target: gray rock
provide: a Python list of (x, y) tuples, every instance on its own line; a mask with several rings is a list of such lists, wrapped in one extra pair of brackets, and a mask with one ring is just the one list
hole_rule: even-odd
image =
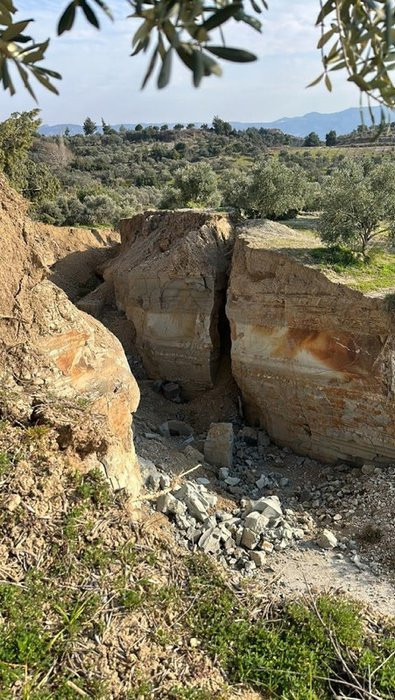
[(204, 461), (204, 456), (201, 452), (191, 445), (187, 445), (184, 450), (184, 454), (196, 464), (203, 463)]
[(209, 516), (202, 524), (203, 528), (206, 529), (212, 528), (217, 526), (217, 521), (215, 515), (211, 515), (213, 516)]
[(167, 474), (160, 474), (159, 481), (160, 479), (160, 488), (163, 489), (169, 488), (171, 483), (171, 479), (169, 475)]
[(254, 561), (247, 560), (244, 565), (244, 569), (247, 574), (251, 574), (256, 568), (256, 565)]
[(203, 533), (198, 542), (198, 546), (206, 553), (214, 554), (220, 551), (220, 539), (217, 532), (215, 532), (216, 528), (210, 528)]
[(195, 482), (201, 485), (208, 485), (210, 484), (210, 480), (208, 478), (204, 477), (197, 477)]
[(139, 463), (143, 481), (146, 487), (154, 490), (158, 490), (160, 486), (160, 474), (155, 464), (150, 460), (139, 456)]
[(255, 482), (258, 489), (262, 489), (270, 485), (270, 479), (268, 479), (265, 475), (261, 475), (259, 479)]
[(317, 543), (321, 548), (326, 549), (332, 549), (336, 547), (338, 543), (336, 536), (328, 529), (324, 529), (317, 539)]
[(247, 445), (257, 445), (258, 441), (258, 431), (255, 429), (251, 427), (246, 426), (239, 431), (238, 436), (242, 438)]
[(167, 382), (163, 383), (161, 388), (163, 393), (164, 397), (169, 400), (178, 403), (181, 401), (180, 386), (173, 382)]
[(282, 517), (283, 514), (279, 498), (275, 496), (261, 498), (256, 501), (251, 501), (247, 507), (245, 512), (245, 516), (246, 515), (253, 511), (257, 511), (264, 514), (269, 520), (275, 520)]
[(240, 478), (236, 477), (232, 477), (228, 476), (227, 478), (226, 476), (225, 483), (229, 486), (235, 486), (239, 484), (241, 480)]
[(295, 539), (299, 540), (304, 538), (304, 530), (301, 528), (294, 528), (293, 531), (293, 535)]
[(232, 520), (235, 520), (235, 518), (233, 518), (232, 514), (224, 511), (218, 511), (216, 514), (217, 517), (219, 521), (224, 522), (228, 522)]
[(219, 480), (224, 481), (229, 477), (229, 469), (225, 467), (221, 467), (218, 472), (218, 476)]
[(163, 494), (157, 499), (156, 504), (157, 511), (161, 512), (165, 514), (184, 515), (186, 511), (186, 505), (184, 504), (176, 498), (170, 493), (166, 493), (168, 494)]
[(252, 551), (250, 556), (252, 561), (254, 562), (257, 568), (263, 567), (266, 562), (266, 553), (263, 551), (254, 550), (256, 551)]
[(254, 549), (257, 545), (259, 541), (260, 536), (245, 526), (242, 533), (241, 544), (248, 549)]
[(201, 522), (203, 522), (209, 517), (208, 510), (215, 505), (217, 499), (215, 495), (206, 493), (203, 491), (204, 487), (191, 482), (187, 482), (179, 489), (175, 493), (176, 498), (183, 502), (191, 515)]
[(364, 475), (371, 475), (375, 473), (375, 465), (371, 463), (366, 463), (362, 466), (361, 470)]
[(180, 437), (189, 437), (193, 436), (193, 428), (188, 424), (182, 421), (176, 420), (168, 420), (159, 426), (159, 431), (162, 436), (167, 437), (175, 436)]
[(177, 514), (176, 513), (175, 520), (177, 527), (183, 530), (187, 530), (192, 526), (195, 521), (191, 518), (184, 514)]
[(254, 511), (247, 516), (244, 523), (245, 527), (252, 531), (254, 533), (258, 535), (262, 534), (266, 528), (269, 522), (269, 518), (263, 514), (256, 511)]
[(151, 387), (154, 392), (159, 394), (162, 390), (164, 382), (163, 381), (159, 379), (159, 380), (154, 381)]
[(213, 423), (208, 432), (204, 448), (204, 454), (205, 458), (209, 463), (219, 467), (225, 467), (229, 468), (232, 466), (233, 458), (233, 450), (234, 438), (233, 427), (231, 423)]

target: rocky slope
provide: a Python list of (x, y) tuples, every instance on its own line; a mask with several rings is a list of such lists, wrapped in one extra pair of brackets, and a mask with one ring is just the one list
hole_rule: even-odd
[(31, 222), (26, 215), (26, 203), (10, 189), (2, 177), (0, 181), (0, 233), (2, 254), (0, 264), (0, 344), (1, 366), (1, 406), (3, 415), (26, 424), (46, 423), (57, 427), (59, 447), (68, 452), (71, 461), (82, 470), (98, 467), (105, 472), (115, 488), (124, 487), (133, 493), (138, 491), (140, 480), (131, 434), (131, 413), (136, 409), (139, 398), (138, 387), (131, 373), (120, 343), (97, 321), (77, 310), (62, 291), (46, 278), (49, 273), (46, 263), (57, 258), (53, 240), (61, 238), (55, 229)]

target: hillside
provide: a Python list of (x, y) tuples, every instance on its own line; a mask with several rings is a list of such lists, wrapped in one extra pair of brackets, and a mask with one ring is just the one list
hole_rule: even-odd
[[(1, 386), (0, 397), (0, 499), (1, 511), (0, 572), (0, 700), (252, 700), (269, 699), (327, 700), (344, 696), (362, 700), (392, 700), (395, 686), (394, 625), (393, 467), (369, 462), (362, 465), (326, 464), (274, 442), (264, 428), (247, 425), (241, 407), (242, 375), (237, 375), (238, 388), (230, 370), (229, 343), (249, 336), (248, 331), (231, 338), (224, 314), (237, 326), (256, 317), (264, 306), (251, 290), (268, 300), (265, 284), (275, 290), (282, 281), (288, 304), (273, 304), (275, 324), (281, 321), (281, 308), (289, 310), (305, 284), (312, 295), (319, 284), (335, 302), (344, 326), (345, 298), (363, 298), (283, 253), (283, 263), (272, 270), (273, 252), (266, 244), (267, 229), (263, 229), (248, 266), (244, 267), (244, 233), (233, 229), (227, 215), (191, 211), (146, 213), (123, 222), (121, 246), (113, 233), (89, 229), (56, 229), (28, 219), (28, 204), (0, 177), (0, 191), (0, 313)], [(366, 353), (357, 354), (357, 368), (337, 367), (355, 406), (366, 412), (367, 422), (383, 425), (391, 450), (392, 424), (377, 409), (388, 400), (386, 363), (376, 384), (365, 377)], [(331, 334), (306, 334), (305, 317), (311, 305), (301, 304), (298, 317), (304, 333), (293, 333), (293, 343), (303, 343), (303, 357), (316, 353), (315, 373), (303, 384), (306, 398), (290, 436), (315, 434), (319, 412), (308, 406), (312, 380), (322, 382), (321, 365), (331, 361)], [(390, 357), (392, 318), (380, 301), (366, 300), (364, 315), (352, 314), (351, 324), (364, 328), (369, 314), (373, 342), (359, 334), (371, 353)], [(369, 436), (353, 445), (360, 454), (370, 454), (377, 448)], [(201, 389), (189, 397), (182, 384), (186, 372)], [(267, 348), (268, 314), (255, 338)], [(320, 320), (333, 315), (330, 305), (315, 311)], [(334, 401), (329, 417), (339, 418), (342, 403)], [(328, 381), (327, 398), (334, 399), (338, 388)], [(276, 347), (277, 366), (288, 359)], [(225, 309), (224, 290), (230, 284), (229, 307)], [(236, 256), (229, 281), (230, 253)], [(215, 377), (211, 353), (219, 360)], [(256, 380), (245, 399), (252, 401)], [(364, 398), (369, 389), (374, 411)], [(180, 383), (168, 379), (177, 370)]]
[[(368, 125), (371, 120), (370, 111), (366, 108), (351, 108), (332, 113), (325, 113), (311, 112), (301, 116), (289, 117), (283, 117), (270, 122), (261, 121), (249, 122), (231, 121), (232, 128), (239, 130), (245, 130), (249, 128), (277, 129), (286, 134), (304, 138), (309, 132), (316, 132), (323, 140), (328, 132), (333, 129), (339, 134), (347, 134), (356, 129), (363, 119)], [(53, 125), (43, 124), (40, 128), (40, 133), (47, 136), (59, 135), (64, 134), (67, 127), (72, 135), (83, 133), (82, 125), (70, 124), (57, 124)], [(127, 129), (135, 129), (136, 123), (125, 122), (124, 124), (115, 124), (111, 127), (118, 131), (122, 126)], [(376, 120), (380, 122), (380, 107), (373, 107), (372, 111)], [(145, 126), (161, 126), (160, 122), (141, 123)], [(196, 121), (195, 125), (199, 127), (202, 123)], [(168, 125), (173, 128), (174, 123)]]

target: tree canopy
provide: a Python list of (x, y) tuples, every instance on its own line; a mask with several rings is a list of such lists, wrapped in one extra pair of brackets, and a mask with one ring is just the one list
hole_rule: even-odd
[[(262, 31), (261, 13), (268, 10), (267, 0), (217, 0), (192, 3), (186, 0), (125, 0), (125, 6), (131, 6), (133, 11), (130, 17), (141, 21), (133, 36), (133, 55), (150, 52), (143, 82), (144, 87), (158, 65), (157, 84), (159, 88), (165, 87), (170, 80), (173, 60), (175, 56), (192, 72), (194, 86), (199, 86), (203, 78), (212, 75), (222, 75), (219, 60), (247, 63), (256, 59), (254, 54), (242, 47), (227, 46), (221, 29), (231, 21), (241, 22), (258, 32)], [(395, 14), (392, 0), (317, 0), (317, 14), (311, 18), (322, 31), (317, 48), (321, 52), (322, 72), (310, 85), (315, 84), (323, 80), (328, 90), (332, 89), (330, 73), (341, 69), (367, 98), (376, 100), (385, 107), (395, 107), (395, 87), (391, 74), (395, 64)], [(32, 77), (52, 92), (58, 93), (55, 82), (61, 78), (58, 72), (42, 66), (50, 41), (36, 42), (29, 32), (33, 19), (19, 20), (16, 16), (18, 8), (13, 0), (0, 0), (0, 83), (13, 95), (16, 91), (9, 65), (15, 66), (26, 89), (34, 96)], [(111, 10), (103, 0), (71, 0), (61, 12), (58, 27), (58, 35), (72, 29), (77, 13), (83, 14), (88, 22), (96, 28), (100, 29), (100, 13), (112, 18)]]
[(237, 210), (248, 218), (258, 218), (265, 217), (275, 219), (295, 215), (304, 205), (309, 193), (309, 184), (302, 169), (297, 165), (289, 167), (275, 159), (266, 159), (262, 158), (248, 171), (228, 173), (224, 187), (224, 203)]
[(368, 247), (376, 237), (386, 234), (393, 236), (395, 232), (395, 166), (389, 162), (384, 162), (377, 165), (369, 165), (353, 160), (346, 159), (339, 168), (334, 171), (326, 188), (323, 193), (323, 210), (320, 218), (319, 229), (322, 240), (327, 244), (332, 245), (342, 243), (358, 249), (365, 255)]

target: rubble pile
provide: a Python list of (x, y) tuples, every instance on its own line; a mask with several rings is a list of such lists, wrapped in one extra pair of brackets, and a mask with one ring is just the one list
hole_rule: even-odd
[[(283, 459), (288, 456), (289, 450), (281, 450), (272, 445), (266, 432), (242, 426), (235, 438), (232, 424), (221, 423), (212, 425), (208, 432), (204, 446), (204, 455), (189, 443), (184, 448), (184, 453), (210, 468), (210, 478), (191, 475), (180, 484), (172, 484), (171, 478), (150, 460), (140, 460), (143, 477), (146, 487), (157, 492), (156, 510), (165, 515), (173, 522), (177, 530), (177, 539), (192, 551), (199, 550), (214, 557), (223, 565), (248, 575), (256, 569), (269, 564), (272, 553), (313, 542), (322, 549), (345, 548), (330, 530), (317, 531), (316, 523), (309, 513), (302, 509), (293, 496), (284, 492), (290, 481), (271, 468), (280, 462), (279, 452), (283, 453)], [(289, 507), (290, 502), (295, 502), (296, 508)], [(179, 430), (178, 436), (183, 436), (183, 431)], [(209, 458), (213, 464), (209, 467)]]

